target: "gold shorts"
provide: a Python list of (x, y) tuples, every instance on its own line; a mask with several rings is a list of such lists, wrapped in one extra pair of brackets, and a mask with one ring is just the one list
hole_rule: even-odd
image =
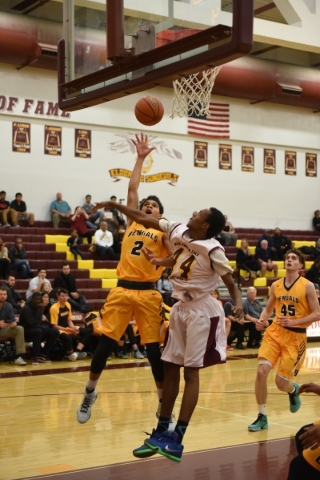
[(280, 361), (277, 373), (283, 377), (292, 380), (297, 375), (303, 364), (306, 350), (307, 338), (305, 333), (299, 333), (288, 330), (280, 326), (273, 322), (266, 330), (264, 334), (262, 343), (258, 353), (258, 359), (266, 359), (272, 364), (272, 368), (274, 368), (280, 358)]
[(156, 290), (133, 290), (120, 287), (115, 287), (110, 292), (105, 303), (100, 312), (100, 317), (93, 322), (95, 334), (103, 334), (117, 341), (119, 340), (124, 333), (130, 321), (134, 318), (136, 322), (141, 338), (141, 344), (151, 343), (160, 341), (160, 326), (162, 319), (161, 313), (162, 309), (162, 295)]

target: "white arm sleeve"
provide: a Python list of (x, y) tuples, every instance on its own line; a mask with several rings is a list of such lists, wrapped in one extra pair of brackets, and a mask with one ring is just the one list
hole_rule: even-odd
[(227, 274), (227, 273), (231, 273), (233, 272), (232, 268), (228, 265), (228, 260), (224, 252), (221, 248), (217, 248), (211, 252), (210, 257), (212, 261), (215, 270), (217, 274), (221, 277)]

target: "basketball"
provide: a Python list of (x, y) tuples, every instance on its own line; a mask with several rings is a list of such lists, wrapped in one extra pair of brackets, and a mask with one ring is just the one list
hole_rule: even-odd
[(164, 108), (160, 100), (153, 96), (145, 96), (138, 101), (135, 106), (134, 112), (137, 119), (140, 123), (146, 126), (151, 126), (155, 125), (160, 122), (163, 117), (164, 113)]

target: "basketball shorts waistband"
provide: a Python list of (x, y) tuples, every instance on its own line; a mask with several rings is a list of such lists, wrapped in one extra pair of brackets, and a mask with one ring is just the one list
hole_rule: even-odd
[(137, 290), (156, 290), (156, 286), (155, 282), (140, 282), (130, 281), (119, 279), (117, 283), (117, 287), (120, 287), (128, 289)]
[(307, 329), (305, 328), (296, 328), (286, 327), (282, 327), (290, 331), (297, 333), (306, 333)]

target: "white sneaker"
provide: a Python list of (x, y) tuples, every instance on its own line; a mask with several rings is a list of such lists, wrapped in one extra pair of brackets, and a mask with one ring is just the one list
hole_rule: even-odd
[(73, 353), (67, 356), (67, 359), (72, 362), (76, 361), (78, 357), (78, 354), (75, 352), (73, 352)]
[(91, 410), (92, 406), (96, 400), (98, 395), (96, 391), (94, 390), (93, 392), (89, 394), (85, 392), (82, 402), (80, 406), (77, 411), (77, 419), (79, 423), (83, 424), (87, 422), (90, 419), (91, 415)]
[(83, 359), (87, 357), (87, 353), (85, 352), (79, 351), (81, 352), (76, 352), (77, 354), (77, 359), (79, 360)]
[(15, 365), (24, 366), (26, 365), (26, 362), (20, 357), (18, 357), (18, 358), (14, 360), (14, 363)]

